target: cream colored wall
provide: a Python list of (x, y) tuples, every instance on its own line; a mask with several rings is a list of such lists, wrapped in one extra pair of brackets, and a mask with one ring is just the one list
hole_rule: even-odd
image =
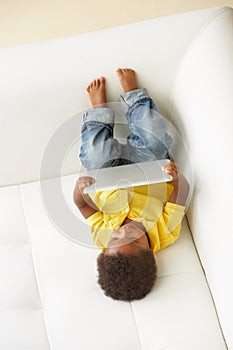
[(82, 33), (134, 22), (173, 14), (195, 10), (203, 8), (222, 6), (229, 6), (233, 8), (233, 0), (144, 0), (142, 1), (134, 0), (44, 0), (0, 0), (0, 47), (5, 47), (39, 41)]

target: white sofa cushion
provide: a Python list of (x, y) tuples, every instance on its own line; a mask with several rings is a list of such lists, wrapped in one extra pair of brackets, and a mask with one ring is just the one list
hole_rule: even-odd
[[(159, 349), (165, 347), (172, 349), (187, 348), (194, 349), (197, 345), (199, 349), (210, 348), (214, 350), (226, 349), (209, 290), (192, 241), (186, 222), (184, 223), (180, 239), (173, 245), (158, 253), (157, 258), (159, 269), (158, 279), (151, 293), (141, 301), (129, 303), (116, 301), (104, 296), (97, 283), (96, 258), (99, 253), (98, 249), (79, 245), (66, 238), (52, 223), (41, 198), (40, 181), (23, 185), (0, 188), (0, 198), (10, 198), (15, 204), (10, 214), (1, 219), (5, 228), (1, 233), (0, 260), (1, 293), (0, 310), (0, 348), (10, 350), (36, 349), (40, 350), (55, 349), (105, 349)], [(75, 208), (70, 191), (76, 180), (76, 174), (62, 178), (65, 199), (71, 210)], [(21, 237), (17, 234), (12, 240), (12, 221), (15, 227), (21, 227)], [(0, 211), (4, 211), (5, 201), (0, 202)], [(87, 225), (82, 235), (90, 235)], [(52, 186), (53, 180), (48, 180)]]
[(50, 350), (44, 319), (44, 314), (40, 299), (31, 250), (31, 244), (27, 229), (19, 186), (0, 188), (0, 210), (1, 214), (0, 227), (0, 348), (10, 350)]
[[(98, 349), (159, 349), (165, 347), (172, 349), (179, 346), (189, 346), (194, 349), (197, 344), (199, 349), (225, 349), (224, 341), (222, 337), (211, 296), (186, 223), (184, 222), (181, 238), (173, 245), (157, 254), (159, 270), (158, 280), (151, 293), (145, 298), (136, 302), (128, 303), (116, 301), (104, 296), (97, 283), (96, 258), (100, 251), (95, 248), (84, 247), (74, 243), (66, 238), (52, 223), (40, 195), (40, 183), (36, 182), (29, 184), (21, 185), (22, 196), (25, 215), (32, 245), (32, 250), (42, 303), (45, 311), (45, 318), (49, 334), (50, 344), (53, 349), (75, 348), (88, 349), (94, 347)], [(63, 178), (63, 189), (73, 188), (77, 175), (71, 175)], [(75, 207), (69, 191), (64, 192), (68, 206)], [(90, 235), (88, 225), (82, 235)]]

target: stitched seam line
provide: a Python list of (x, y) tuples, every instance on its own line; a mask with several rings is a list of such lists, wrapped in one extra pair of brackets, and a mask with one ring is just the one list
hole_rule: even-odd
[(43, 305), (40, 291), (38, 279), (37, 273), (36, 271), (34, 257), (32, 251), (32, 244), (28, 226), (26, 218), (25, 208), (24, 207), (23, 194), (21, 188), (22, 185), (19, 185), (20, 199), (21, 199), (22, 207), (25, 223), (26, 229), (27, 227), (28, 238), (31, 246), (30, 250), (31, 254), (32, 264), (34, 272), (36, 283), (41, 305), (43, 310), (43, 313), (44, 325), (47, 337), (48, 344), (50, 349), (51, 349), (51, 341), (50, 343), (48, 328), (46, 322), (45, 313), (45, 309)]
[(140, 333), (138, 327), (136, 319), (136, 316), (134, 310), (133, 304), (134, 303), (130, 302), (132, 312), (135, 326), (137, 331), (138, 337), (139, 342), (141, 350), (143, 350), (141, 336), (140, 338)]

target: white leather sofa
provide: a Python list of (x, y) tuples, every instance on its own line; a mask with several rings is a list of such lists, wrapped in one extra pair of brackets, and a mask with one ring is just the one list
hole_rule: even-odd
[[(233, 97), (233, 10), (226, 7), (208, 9), (151, 20), (86, 34), (0, 50), (0, 162), (0, 350), (88, 350), (92, 349), (131, 350), (214, 350), (233, 349), (233, 289), (232, 276), (233, 256), (232, 201)], [(190, 156), (192, 169), (193, 196), (184, 221), (181, 236), (175, 244), (156, 254), (159, 268), (159, 277), (151, 293), (142, 300), (130, 303), (115, 301), (105, 296), (97, 284), (96, 258), (100, 251), (92, 246), (89, 231), (72, 202), (72, 192), (79, 168), (78, 153), (81, 120), (78, 112), (89, 106), (85, 88), (90, 80), (101, 75), (106, 76), (108, 99), (113, 102), (118, 101), (120, 89), (115, 73), (117, 67), (132, 67), (137, 71), (140, 84), (148, 89), (163, 115), (173, 122), (185, 142)], [(55, 207), (62, 209), (61, 202), (66, 203), (66, 209), (56, 213), (57, 221), (53, 217), (45, 199), (48, 189), (54, 196)], [(85, 244), (79, 244), (68, 237), (71, 231), (78, 239), (85, 236)], [(63, 198), (56, 190), (57, 183), (61, 184)], [(44, 161), (48, 172), (40, 172)], [(42, 183), (48, 186), (43, 194)], [(49, 179), (41, 178), (46, 174)]]

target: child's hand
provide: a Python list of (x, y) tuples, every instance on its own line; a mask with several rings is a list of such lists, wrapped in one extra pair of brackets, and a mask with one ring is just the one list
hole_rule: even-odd
[(89, 195), (83, 193), (84, 189), (94, 183), (95, 181), (92, 177), (84, 176), (82, 177), (81, 177), (77, 180), (73, 193), (73, 198), (74, 202), (79, 208), (82, 207), (86, 205), (89, 199)]
[(87, 176), (82, 176), (84, 177), (81, 177), (77, 180), (74, 191), (75, 192), (79, 193), (83, 195), (83, 192), (85, 188), (89, 186), (95, 182), (95, 179), (91, 177)]
[(189, 184), (187, 180), (184, 175), (180, 172), (178, 165), (174, 162), (170, 162), (163, 167), (164, 172), (168, 173), (172, 176), (172, 180), (171, 183), (174, 187), (173, 191), (168, 200), (169, 202), (184, 206), (186, 205), (186, 202), (189, 191)]
[(87, 218), (98, 210), (98, 209), (94, 203), (91, 199), (88, 194), (84, 194), (83, 192), (85, 188), (89, 186), (95, 182), (94, 178), (86, 176), (84, 176), (79, 178), (76, 182), (76, 184), (73, 193), (73, 198), (74, 202), (84, 217)]
[(163, 171), (171, 175), (172, 177), (172, 182), (173, 182), (177, 181), (180, 175), (180, 173), (178, 165), (174, 162), (170, 162), (167, 164), (163, 167), (162, 166)]

